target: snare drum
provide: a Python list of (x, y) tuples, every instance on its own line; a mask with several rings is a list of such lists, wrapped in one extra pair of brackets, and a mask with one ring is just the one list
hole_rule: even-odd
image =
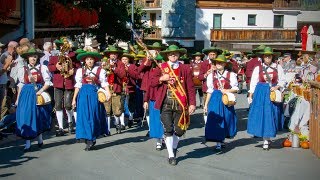
[(37, 105), (46, 105), (51, 103), (51, 98), (49, 94), (50, 93), (44, 92), (42, 92), (40, 96), (39, 94), (37, 97)]
[(271, 102), (275, 102), (280, 103), (282, 102), (282, 93), (278, 90), (274, 90), (276, 91), (271, 91), (270, 94), (270, 98)]
[(235, 94), (231, 93), (226, 93), (222, 95), (222, 100), (224, 105), (229, 106), (234, 106), (236, 103), (236, 98)]
[(97, 91), (98, 97), (99, 102), (103, 103), (107, 101), (110, 97), (107, 96), (107, 91), (105, 89), (101, 88)]

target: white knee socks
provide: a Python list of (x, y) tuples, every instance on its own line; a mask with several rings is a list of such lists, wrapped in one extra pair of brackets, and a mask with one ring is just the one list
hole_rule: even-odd
[(72, 110), (66, 110), (66, 112), (68, 119), (68, 123), (72, 123)]
[(173, 149), (177, 149), (177, 148), (180, 138), (174, 134), (173, 135)]
[(124, 113), (122, 113), (120, 117), (120, 119), (121, 125), (125, 126), (124, 117)]
[(75, 120), (75, 124), (77, 121), (77, 112), (74, 111), (73, 114)]
[(133, 112), (129, 112), (129, 120), (132, 121), (133, 119)]
[(149, 116), (146, 116), (146, 118), (149, 130), (150, 132), (150, 127), (149, 122), (150, 124), (150, 120)]
[(114, 116), (115, 120), (115, 125), (118, 125), (120, 122), (120, 117)]
[(206, 125), (207, 120), (207, 116), (205, 114), (204, 117), (204, 121)]
[(59, 129), (63, 129), (63, 111), (56, 111), (56, 115), (59, 127)]
[(38, 144), (42, 144), (43, 142), (42, 134), (39, 134), (38, 137)]
[(30, 140), (26, 140), (25, 149), (26, 149), (30, 148), (31, 144), (31, 141)]
[(157, 138), (156, 141), (156, 145), (158, 146), (162, 146), (162, 139)]
[(173, 148), (173, 137), (171, 136), (168, 137), (167, 136), (165, 140), (167, 149), (169, 156), (169, 158), (174, 157)]
[(107, 126), (108, 126), (108, 130), (110, 133), (110, 119), (111, 117), (110, 116), (106, 116)]

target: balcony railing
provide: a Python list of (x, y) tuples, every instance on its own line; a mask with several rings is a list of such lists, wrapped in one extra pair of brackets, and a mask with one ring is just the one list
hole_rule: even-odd
[(142, 7), (147, 9), (150, 8), (161, 8), (162, 0), (135, 0), (135, 3), (138, 5), (142, 6)]
[(299, 0), (274, 0), (273, 4), (273, 8), (276, 9), (301, 9), (301, 5)]
[(161, 33), (161, 28), (155, 28), (151, 33), (147, 34), (146, 33), (144, 39), (148, 39), (152, 40), (161, 39), (162, 38)]
[(280, 29), (281, 30), (276, 29), (268, 30), (262, 30), (242, 29), (211, 29), (211, 41), (242, 41), (242, 42), (247, 41), (254, 42), (263, 41), (267, 41), (288, 42), (294, 42), (296, 39), (296, 30)]

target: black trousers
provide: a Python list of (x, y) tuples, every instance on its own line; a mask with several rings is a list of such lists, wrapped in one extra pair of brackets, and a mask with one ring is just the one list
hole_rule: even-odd
[(171, 136), (174, 134), (180, 137), (186, 132), (183, 130), (178, 126), (178, 122), (182, 114), (182, 111), (179, 106), (180, 106), (177, 100), (173, 99), (172, 99), (167, 96), (164, 101), (162, 105), (161, 112), (161, 120), (164, 127), (164, 132), (165, 136)]
[[(72, 100), (74, 92), (74, 89), (70, 90), (59, 88), (54, 88), (54, 93), (55, 107), (56, 111), (61, 111), (63, 110), (63, 106), (66, 110), (72, 110)], [(64, 103), (64, 107), (63, 105)]]

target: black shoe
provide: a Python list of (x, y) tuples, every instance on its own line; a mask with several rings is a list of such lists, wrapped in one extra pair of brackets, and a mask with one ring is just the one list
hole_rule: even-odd
[(174, 157), (172, 157), (168, 159), (168, 163), (171, 165), (175, 166), (177, 163), (176, 158)]
[(43, 144), (43, 141), (42, 143), (38, 143), (38, 147), (41, 148), (42, 148)]
[(76, 143), (80, 143), (82, 141), (80, 139), (76, 139)]
[(203, 107), (204, 106), (200, 105), (199, 108), (202, 109)]
[(149, 134), (149, 130), (146, 135), (146, 137), (147, 137), (151, 136)]
[(128, 122), (128, 126), (130, 129), (133, 125), (133, 120), (129, 120)]
[(122, 126), (118, 125), (116, 127), (116, 133), (119, 134), (121, 133), (121, 127)]
[(73, 127), (73, 123), (69, 123), (69, 125), (68, 130), (69, 134), (74, 134), (75, 132)]
[(64, 130), (63, 129), (59, 129), (56, 133), (56, 136), (64, 136), (65, 134)]
[(121, 125), (121, 130), (125, 130), (125, 126)]
[(89, 151), (93, 149), (92, 148), (95, 144), (95, 140), (94, 142), (92, 141), (87, 140), (86, 145), (85, 151)]
[(25, 152), (29, 152), (31, 149), (31, 147), (27, 148), (24, 148), (23, 151)]

